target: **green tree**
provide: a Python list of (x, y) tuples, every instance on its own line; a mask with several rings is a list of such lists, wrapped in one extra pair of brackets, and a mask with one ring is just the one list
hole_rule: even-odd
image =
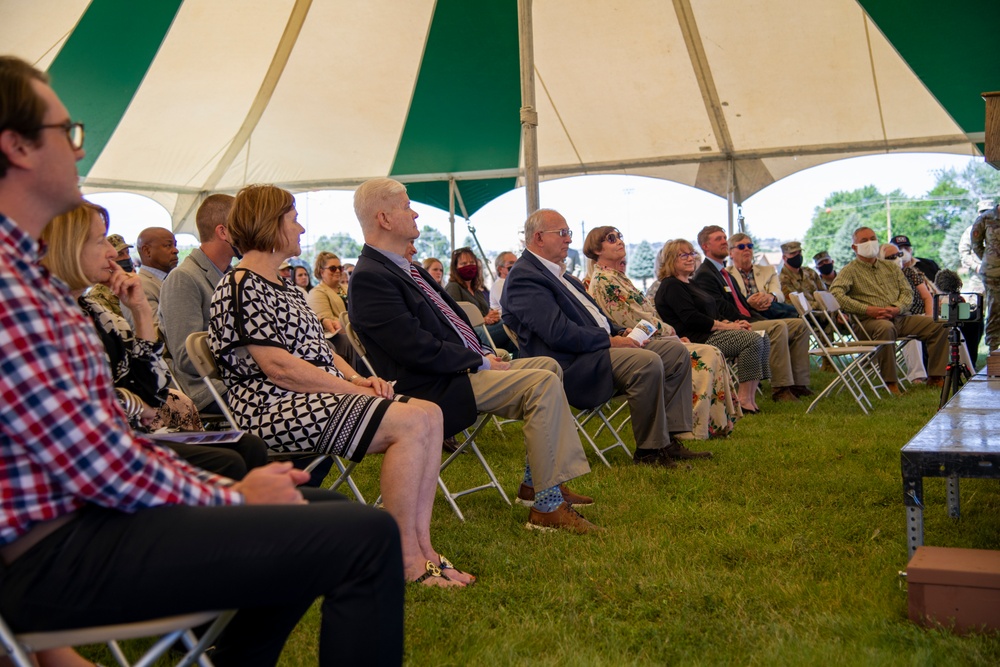
[[(841, 247), (844, 240), (842, 229), (849, 218), (855, 226), (850, 231), (859, 226), (867, 225), (881, 231), (884, 238), (885, 224), (884, 206), (886, 197), (874, 186), (870, 185), (851, 191), (839, 191), (831, 193), (824, 201), (822, 205), (815, 208), (811, 224), (805, 235), (803, 243), (803, 253), (808, 260), (816, 253), (825, 250), (829, 251), (839, 266), (843, 265), (838, 258), (846, 253), (853, 258), (853, 254), (850, 249), (850, 234), (847, 235), (847, 247)], [(881, 222), (875, 218), (878, 208), (882, 209)]]
[(627, 273), (631, 278), (642, 281), (642, 290), (645, 291), (647, 286), (647, 281), (654, 276), (655, 253), (650, 244), (645, 239), (637, 245), (635, 245), (628, 259), (627, 266)]
[(322, 251), (332, 252), (343, 260), (356, 258), (360, 255), (361, 249), (361, 245), (350, 236), (352, 235), (343, 232), (339, 232), (334, 234), (321, 236), (313, 245), (310, 252), (314, 256)]

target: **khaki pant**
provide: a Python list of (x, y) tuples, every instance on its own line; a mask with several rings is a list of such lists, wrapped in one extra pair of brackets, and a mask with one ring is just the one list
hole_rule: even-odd
[(770, 368), (772, 389), (796, 385), (808, 387), (810, 382), (809, 349), (810, 340), (808, 330), (803, 321), (795, 317), (786, 319), (768, 320), (751, 323), (751, 328), (756, 331), (764, 331), (770, 342), (769, 364)]
[(479, 411), (507, 418), (524, 420), (524, 435), (528, 461), (531, 468), (534, 488), (540, 490), (547, 489), (589, 472), (590, 468), (572, 418), (562, 383), (562, 368), (549, 357), (534, 357), (511, 361), (511, 369), (506, 371), (482, 371), (469, 375)]
[[(931, 318), (921, 315), (901, 315), (889, 320), (861, 318), (862, 325), (873, 340), (895, 340), (901, 336), (914, 336), (923, 342), (928, 352), (927, 372), (929, 376), (944, 377), (946, 370), (949, 349), (946, 328)], [(881, 375), (886, 382), (897, 382), (897, 370), (894, 345), (884, 345), (877, 355)]]

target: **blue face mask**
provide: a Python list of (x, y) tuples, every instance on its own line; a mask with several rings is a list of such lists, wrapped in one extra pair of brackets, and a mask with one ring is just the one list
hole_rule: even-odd
[(131, 258), (126, 258), (128, 259), (119, 260), (116, 262), (125, 272), (130, 273), (135, 273), (134, 265)]

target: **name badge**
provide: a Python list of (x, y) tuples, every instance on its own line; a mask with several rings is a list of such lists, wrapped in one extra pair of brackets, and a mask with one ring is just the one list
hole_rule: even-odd
[(724, 286), (724, 291), (728, 293), (731, 293), (731, 289), (727, 286)]

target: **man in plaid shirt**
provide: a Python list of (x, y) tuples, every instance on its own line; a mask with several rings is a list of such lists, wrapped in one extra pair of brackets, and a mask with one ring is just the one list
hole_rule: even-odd
[[(75, 162), (83, 157), (83, 126), (72, 121), (44, 75), (15, 57), (0, 57), (0, 480), (0, 614), (17, 633), (130, 622), (202, 610), (241, 608), (218, 642), (215, 664), (270, 665), (276, 662), (288, 633), (316, 597), (324, 596), (321, 665), (334, 659), (399, 663), (402, 649), (402, 570), (398, 530), (389, 515), (345, 502), (317, 502), (339, 498), (334, 494), (297, 488), (309, 476), (283, 463), (252, 470), (240, 483), (194, 468), (169, 451), (131, 432), (117, 400), (99, 338), (63, 284), (37, 263), (46, 250), (38, 239), (48, 220), (81, 204)], [(280, 584), (267, 578), (287, 571)]]

